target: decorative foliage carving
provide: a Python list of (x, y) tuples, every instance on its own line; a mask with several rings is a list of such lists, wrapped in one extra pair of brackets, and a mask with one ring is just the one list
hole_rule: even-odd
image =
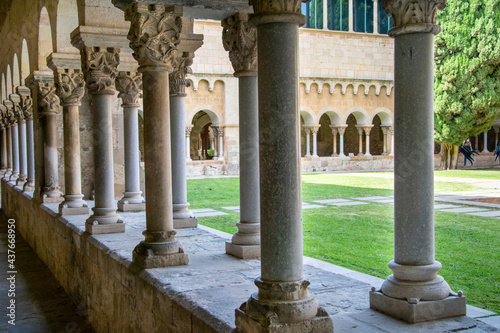
[(88, 90), (90, 94), (114, 94), (115, 90), (115, 80), (118, 73), (117, 68), (119, 64), (119, 48), (112, 48), (102, 49), (98, 47), (91, 47), (87, 46), (81, 49), (82, 55), (83, 70)]
[(59, 112), (60, 106), (60, 102), (59, 98), (56, 93), (56, 89), (54, 84), (50, 83), (39, 83), (39, 96), (38, 98), (39, 106), (42, 110), (41, 116), (45, 115)]
[(58, 70), (56, 74), (56, 82), (57, 92), (60, 98), (63, 105), (68, 105), (75, 104), (80, 105), (83, 97), (85, 93), (85, 82), (83, 74), (80, 70), (73, 70), (66, 69), (62, 70)]
[(138, 104), (141, 97), (142, 99), (142, 76), (140, 73), (130, 72), (120, 72), (116, 80), (116, 87), (119, 92), (118, 97), (123, 99), (123, 104)]
[(134, 51), (133, 56), (139, 63), (141, 69), (151, 66), (154, 67), (165, 67), (167, 71), (172, 72), (174, 59), (181, 56), (180, 52), (177, 48), (180, 42), (180, 34), (182, 27), (182, 9), (175, 6), (173, 11), (166, 11), (165, 7), (161, 5), (153, 5), (151, 10), (147, 3), (134, 3), (125, 11), (125, 19), (131, 22), (131, 26), (127, 37), (130, 41), (130, 46)]
[(4, 100), (3, 103), (5, 107), (6, 110), (4, 116), (6, 119), (7, 126), (11, 126), (17, 124), (17, 118), (14, 112), (13, 107), (13, 103), (9, 100)]
[(185, 133), (186, 137), (188, 137), (189, 139), (192, 130), (193, 128), (192, 126), (188, 126), (186, 127), (185, 128)]
[(11, 99), (12, 103), (12, 111), (17, 121), (21, 122), (25, 120), (24, 114), (21, 108), (20, 103), (20, 98), (19, 100), (18, 98), (19, 102), (17, 100), (15, 101)]
[(224, 49), (229, 52), (229, 57), (234, 69), (236, 73), (241, 72), (255, 72), (257, 69), (257, 30), (248, 24), (248, 16), (245, 14), (238, 14), (224, 19), (222, 22), (223, 29), (222, 38)]
[(190, 81), (185, 77), (193, 72), (190, 67), (193, 63), (194, 53), (190, 52), (184, 52), (182, 57), (178, 57), (173, 59), (173, 72), (169, 76), (169, 83), (170, 95), (185, 95), (185, 88), (191, 86)]
[(264, 12), (286, 12), (301, 13), (301, 3), (310, 1), (308, 0), (250, 0), (250, 4), (254, 7), (254, 11), (256, 14)]
[(33, 117), (33, 102), (31, 96), (27, 95), (21, 95), (21, 103), (20, 103), (23, 114), (25, 119), (32, 119)]
[(383, 0), (382, 5), (387, 14), (392, 17), (396, 28), (407, 25), (426, 24), (435, 25), (436, 21), (436, 14), (438, 9), (441, 10), (445, 8), (446, 4), (446, 0)]

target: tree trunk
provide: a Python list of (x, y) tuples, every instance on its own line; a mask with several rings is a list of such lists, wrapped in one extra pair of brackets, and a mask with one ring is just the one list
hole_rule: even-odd
[(440, 169), (445, 170), (455, 169), (457, 168), (458, 156), (458, 148), (460, 147), (451, 144), (445, 143), (443, 143), (442, 159), (441, 162)]

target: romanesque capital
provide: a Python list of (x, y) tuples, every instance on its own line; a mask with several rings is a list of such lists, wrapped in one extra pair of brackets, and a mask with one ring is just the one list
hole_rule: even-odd
[(244, 13), (238, 13), (225, 19), (221, 22), (223, 29), (222, 38), (224, 49), (229, 52), (229, 57), (235, 72), (235, 76), (250, 75), (256, 75), (257, 69), (257, 30), (248, 23), (248, 14)]
[(0, 118), (1, 116), (0, 123), (0, 128), (3, 129), (9, 126), (9, 123), (7, 117), (7, 108), (2, 104), (0, 104)]
[(39, 87), (38, 102), (39, 106), (42, 111), (39, 115), (43, 116), (51, 114), (57, 114), (60, 109), (60, 102), (59, 98), (56, 93), (56, 86), (52, 83), (41, 83), (37, 86)]
[(135, 72), (126, 72), (120, 71), (116, 79), (116, 88), (119, 92), (118, 97), (122, 99), (124, 105), (129, 105), (133, 104), (138, 105), (139, 103), (139, 99), (142, 98), (142, 74)]
[(129, 6), (125, 12), (125, 19), (131, 22), (129, 33), (127, 37), (130, 42), (130, 47), (134, 51), (133, 55), (140, 65), (139, 71), (164, 69), (172, 73), (174, 59), (181, 56), (178, 46), (180, 42), (180, 34), (182, 27), (182, 7), (176, 7), (166, 8), (162, 5), (154, 5), (150, 6), (146, 3), (134, 3)]
[(301, 14), (301, 4), (310, 1), (308, 0), (250, 0), (250, 4), (253, 6), (255, 14), (250, 21), (252, 25), (257, 25), (267, 23), (279, 22), (290, 23), (294, 23), (300, 25), (304, 25), (306, 22), (306, 17)]
[(191, 85), (189, 81), (186, 77), (187, 75), (192, 73), (191, 67), (190, 67), (193, 63), (194, 53), (190, 52), (183, 52), (182, 56), (174, 58), (172, 62), (173, 67), (173, 71), (169, 74), (169, 84), (170, 96), (186, 96), (185, 89)]
[(186, 137), (190, 137), (191, 132), (193, 128), (193, 126), (186, 126), (185, 131), (185, 133)]
[(320, 126), (312, 126), (311, 129), (311, 131), (313, 135), (317, 135), (320, 128)]
[(63, 106), (72, 105), (81, 105), (81, 101), (85, 93), (85, 81), (84, 76), (81, 70), (77, 69), (57, 69), (55, 74), (55, 83), (57, 88), (57, 92)]
[(17, 93), (20, 97), (21, 101), (20, 102), (20, 106), (23, 113), (24, 118), (30, 120), (28, 119), (33, 119), (33, 102), (31, 96), (31, 92), (29, 88), (23, 86), (19, 86), (18, 88), (17, 86)]
[(373, 127), (373, 125), (369, 126), (363, 128), (366, 135), (368, 136), (370, 133)]
[(86, 46), (81, 49), (83, 71), (88, 90), (90, 94), (115, 94), (115, 80), (118, 73), (117, 68), (119, 64), (119, 48), (106, 48)]
[(21, 99), (19, 95), (17, 94), (11, 94), (9, 97), (9, 98), (12, 103), (12, 110), (18, 122), (23, 122), (25, 119), (24, 114), (21, 107), (20, 102), (21, 104)]
[(14, 112), (13, 105), (13, 103), (9, 100), (5, 100), (4, 99), (3, 104), (6, 110), (5, 113), (4, 117), (6, 118), (6, 121), (9, 127), (10, 126), (17, 124), (17, 118)]
[(445, 8), (447, 0), (384, 0), (382, 3), (383, 9), (386, 11), (387, 15), (392, 17), (394, 28), (389, 31), (389, 35), (393, 37), (404, 34), (415, 33), (428, 33), (437, 34), (441, 31), (440, 27), (436, 24), (436, 16), (437, 10), (441, 10)]

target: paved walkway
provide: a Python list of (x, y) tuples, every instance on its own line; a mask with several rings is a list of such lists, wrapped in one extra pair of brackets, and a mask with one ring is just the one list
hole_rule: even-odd
[[(44, 263), (38, 258), (30, 247), (20, 235), (16, 234), (15, 250), (15, 260), (9, 263), (7, 258), (8, 252), (8, 223), (5, 214), (0, 210), (0, 309), (0, 332), (38, 333), (53, 332), (76, 333), (88, 333), (95, 332), (86, 320), (85, 313), (79, 309), (73, 304), (64, 290), (59, 284)], [(6, 316), (12, 311), (6, 308), (15, 300), (15, 316), (10, 317)], [(7, 278), (15, 275), (15, 287), (9, 283)], [(14, 326), (7, 322), (15, 318)], [(9, 292), (14, 292), (15, 296), (10, 297)], [(10, 263), (15, 266), (10, 267)]]

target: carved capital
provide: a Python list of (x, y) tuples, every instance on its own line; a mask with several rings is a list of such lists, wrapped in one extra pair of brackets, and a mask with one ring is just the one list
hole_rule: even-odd
[(235, 72), (235, 76), (248, 75), (256, 75), (257, 67), (257, 31), (248, 22), (248, 15), (243, 13), (239, 13), (236, 15), (230, 16), (222, 21), (223, 30), (222, 34), (222, 38), (224, 49), (229, 52), (229, 57)]
[(436, 24), (436, 16), (437, 10), (443, 10), (446, 6), (446, 0), (384, 0), (382, 5), (388, 16), (393, 17), (394, 28), (389, 31), (389, 35), (393, 37), (404, 34), (422, 32), (437, 34), (441, 31), (440, 27)]
[(116, 88), (119, 92), (118, 97), (122, 99), (124, 105), (131, 104), (139, 104), (139, 99), (142, 98), (142, 76), (140, 73), (132, 72), (125, 72), (121, 71), (116, 79)]
[(38, 104), (42, 112), (39, 114), (42, 116), (53, 114), (57, 114), (60, 109), (60, 102), (59, 98), (56, 93), (56, 86), (52, 83), (40, 83), (39, 85)]
[(150, 6), (145, 3), (134, 3), (128, 7), (125, 13), (125, 19), (131, 22), (130, 30), (127, 37), (130, 42), (130, 47), (134, 51), (133, 56), (138, 61), (140, 66), (139, 71), (150, 70), (157, 70), (161, 69), (173, 72), (173, 60), (181, 55), (178, 47), (180, 40), (180, 34), (182, 27), (182, 7), (165, 8), (163, 5), (154, 5)]
[(317, 135), (318, 132), (320, 127), (318, 126), (312, 126), (311, 129), (311, 131), (313, 135)]
[(193, 52), (183, 52), (182, 56), (174, 58), (172, 62), (173, 66), (173, 72), (169, 76), (169, 84), (170, 96), (186, 96), (185, 88), (192, 85), (186, 77), (187, 75), (192, 73), (191, 66), (193, 62), (194, 54)]
[[(217, 137), (218, 136), (219, 128), (218, 126), (210, 126), (210, 127), (212, 131), (213, 137)], [(210, 133), (209, 131), (209, 135), (210, 137)]]
[(186, 137), (190, 137), (191, 132), (193, 128), (192, 126), (187, 126), (185, 129), (185, 133)]
[(15, 94), (10, 94), (9, 98), (12, 103), (12, 111), (17, 122), (23, 122), (25, 119), (20, 103), (21, 103), (21, 99), (19, 95)]
[(90, 94), (115, 94), (115, 80), (118, 73), (117, 68), (119, 64), (119, 48), (105, 48), (85, 46), (81, 49), (82, 61), (82, 66), (87, 87)]
[(13, 105), (13, 103), (9, 100), (4, 100), (3, 103), (4, 106), (6, 111), (5, 110), (4, 117), (5, 117), (7, 126), (11, 126), (17, 124), (17, 118), (14, 112)]
[(339, 135), (342, 135), (342, 137), (345, 133), (346, 127), (339, 127), (338, 129)]
[(258, 24), (277, 22), (295, 23), (303, 26), (306, 22), (306, 17), (301, 14), (301, 3), (310, 1), (308, 0), (250, 0), (250, 4), (253, 6), (255, 15), (251, 20), (251, 24), (260, 25)]
[(56, 90), (63, 106), (70, 105), (81, 105), (81, 100), (85, 93), (85, 81), (84, 76), (81, 70), (65, 69), (57, 69), (55, 77)]
[(20, 86), (18, 87), (17, 88), (17, 92), (20, 97), (20, 106), (22, 110), (25, 119), (33, 119), (33, 102), (31, 96), (31, 92), (29, 88), (21, 86)]

